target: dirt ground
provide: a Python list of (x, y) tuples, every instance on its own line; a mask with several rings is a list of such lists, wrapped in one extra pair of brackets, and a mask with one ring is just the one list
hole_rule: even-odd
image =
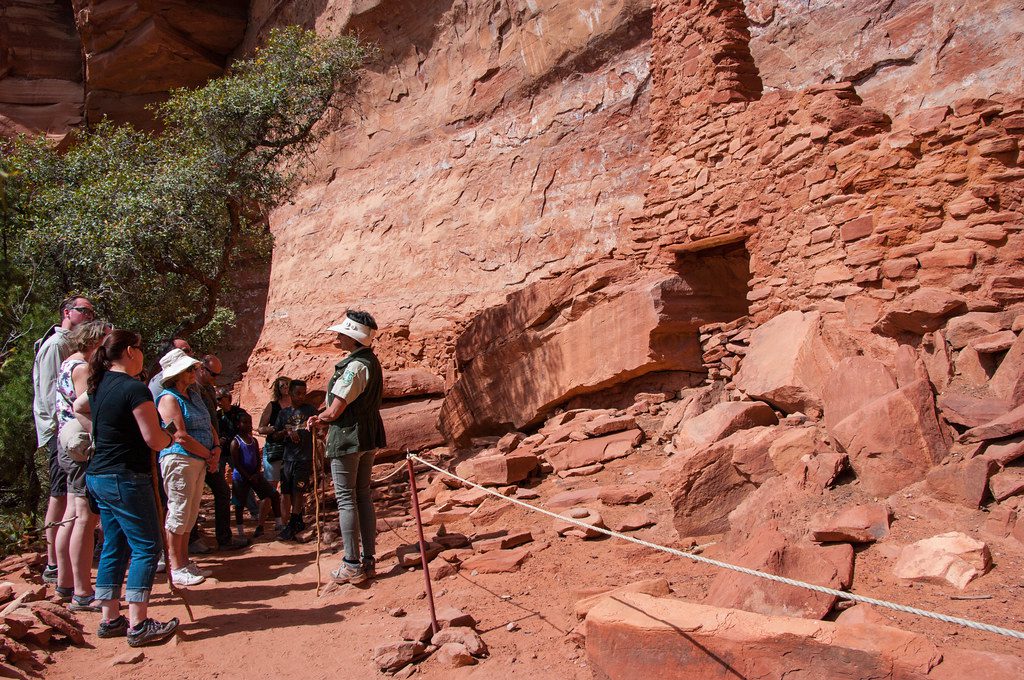
[[(392, 553), (398, 545), (415, 542), (415, 528), (399, 527), (379, 535), (378, 555), (384, 555), (377, 580), (362, 587), (346, 586), (317, 598), (313, 544), (282, 543), (265, 538), (244, 551), (201, 557), (198, 562), (214, 571), (213, 578), (187, 592), (197, 620), (188, 624), (181, 602), (171, 598), (163, 581), (156, 585), (151, 613), (160, 620), (176, 615), (184, 621), (179, 638), (165, 645), (144, 649), (145, 659), (138, 664), (112, 666), (111, 661), (130, 652), (124, 639), (102, 640), (94, 636), (99, 614), (80, 615), (87, 632), (87, 647), (57, 651), (45, 675), (50, 678), (110, 677), (149, 680), (190, 677), (239, 678), (337, 678), (340, 673), (379, 676), (371, 658), (377, 645), (398, 640), (403, 620), (388, 613), (400, 607), (410, 616), (427, 615), (421, 571), (400, 569)], [(448, 526), (448, 532), (485, 533), (499, 529), (533, 529), (532, 553), (517, 573), (473, 575), (464, 571), (433, 584), (437, 605), (452, 605), (474, 616), (491, 655), (472, 668), (444, 669), (433, 657), (419, 665), (415, 677), (460, 680), (464, 678), (591, 678), (572, 606), (587, 590), (661, 576), (669, 580), (676, 596), (700, 601), (715, 574), (713, 569), (615, 539), (557, 538), (550, 519), (513, 506), (484, 526), (472, 526), (467, 519)], [(986, 513), (955, 510), (907, 492), (894, 502), (893, 532), (887, 540), (858, 552), (853, 592), (1024, 630), (1024, 551), (1016, 541), (979, 534)], [(890, 571), (900, 545), (949, 530), (962, 530), (989, 542), (996, 567), (960, 593), (947, 586), (895, 584)], [(658, 490), (644, 505), (660, 520), (655, 526), (632, 533), (663, 545), (680, 546), (671, 524), (668, 495), (656, 484), (656, 471), (666, 459), (658, 447), (645, 445), (638, 453), (609, 464), (599, 475), (562, 480), (550, 475), (535, 487), (543, 499), (568, 488), (646, 480)], [(885, 611), (882, 615), (898, 627), (922, 633), (941, 647), (964, 647), (1024, 656), (1024, 642), (928, 620)], [(320, 563), (325, 584), (341, 556), (327, 553)], [(839, 489), (832, 502), (858, 499), (856, 484)], [(606, 521), (632, 508), (602, 508)], [(710, 546), (706, 555), (722, 557), (722, 546)], [(951, 599), (965, 594), (988, 597), (975, 600)]]

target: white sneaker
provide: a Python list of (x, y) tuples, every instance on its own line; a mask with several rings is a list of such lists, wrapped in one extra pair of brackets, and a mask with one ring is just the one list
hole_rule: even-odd
[(190, 560), (185, 568), (191, 573), (198, 576), (209, 577), (213, 574), (212, 570), (201, 568), (194, 560)]
[(164, 559), (162, 555), (161, 555), (158, 561), (156, 568), (156, 573), (164, 573), (166, 570), (166, 564)]
[(187, 587), (201, 584), (205, 581), (205, 577), (191, 572), (187, 566), (180, 569), (172, 569), (171, 573), (173, 582), (176, 586)]

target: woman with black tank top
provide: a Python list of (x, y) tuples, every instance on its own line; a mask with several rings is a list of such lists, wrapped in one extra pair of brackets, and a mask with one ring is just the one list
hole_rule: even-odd
[[(184, 433), (169, 434), (161, 428), (152, 396), (145, 384), (134, 378), (142, 372), (144, 359), (139, 334), (123, 330), (113, 330), (103, 341), (89, 361), (91, 372), (87, 384), (87, 399), (80, 397), (75, 403), (76, 415), (89, 414), (95, 449), (86, 471), (86, 487), (97, 503), (104, 534), (104, 541), (95, 583), (95, 599), (101, 602), (102, 616), (98, 632), (99, 638), (126, 636), (131, 647), (167, 640), (179, 626), (177, 618), (162, 623), (147, 617), (148, 604), (160, 549), (160, 523), (153, 489), (151, 450), (161, 449), (188, 438)], [(127, 569), (127, 587), (124, 592), (130, 609), (128, 619), (120, 614), (121, 595)]]
[[(272, 383), (272, 399), (266, 406), (261, 415), (257, 432), (266, 437), (263, 451), (264, 475), (276, 490), (279, 484), (284, 454), (286, 433), (276, 427), (279, 413), (285, 408), (289, 408), (292, 404), (289, 392), (290, 378), (282, 376), (275, 379)], [(285, 495), (282, 499), (282, 513), (287, 517), (290, 511), (290, 497)]]

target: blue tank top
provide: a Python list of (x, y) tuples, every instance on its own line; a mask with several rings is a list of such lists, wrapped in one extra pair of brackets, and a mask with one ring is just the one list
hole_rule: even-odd
[[(211, 450), (214, 445), (212, 423), (209, 412), (197, 390), (188, 390), (188, 397), (182, 396), (178, 391), (171, 388), (166, 388), (157, 396), (157, 406), (165, 396), (169, 395), (176, 399), (182, 412), (187, 434), (191, 436), (204, 446)], [(173, 454), (190, 456), (196, 458), (201, 458), (190, 453), (179, 443), (174, 443), (169, 447), (160, 451), (159, 458)], [(166, 427), (166, 423), (161, 419), (161, 425)]]
[[(241, 436), (236, 436), (234, 441), (238, 444), (240, 453), (240, 467), (242, 472), (247, 476), (254, 474), (259, 469), (260, 457), (260, 452), (258, 443), (254, 440), (251, 444), (245, 442)], [(232, 477), (235, 482), (241, 482), (243, 478), (238, 467), (233, 472)]]

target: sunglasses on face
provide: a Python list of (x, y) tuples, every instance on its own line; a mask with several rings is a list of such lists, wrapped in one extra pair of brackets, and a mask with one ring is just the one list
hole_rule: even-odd
[(95, 316), (95, 310), (91, 307), (75, 306), (70, 308), (78, 312), (83, 315), (93, 317)]

